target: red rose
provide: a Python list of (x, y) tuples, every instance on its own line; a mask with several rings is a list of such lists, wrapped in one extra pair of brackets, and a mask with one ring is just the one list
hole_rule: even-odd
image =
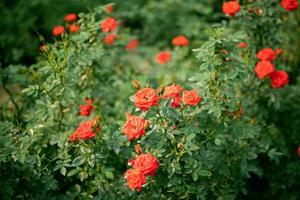
[(106, 5), (105, 10), (106, 14), (109, 14), (113, 12), (113, 5), (109, 4), (110, 5)]
[(52, 31), (52, 33), (54, 36), (58, 36), (62, 35), (65, 31), (65, 28), (62, 26), (55, 26)]
[(166, 64), (171, 58), (171, 53), (168, 51), (163, 51), (159, 53), (156, 55), (156, 60), (158, 64)]
[(300, 146), (299, 144), (297, 151), (299, 158), (300, 156)]
[(189, 41), (185, 36), (181, 35), (179, 36), (178, 36), (174, 38), (173, 37), (172, 44), (175, 46), (185, 46), (189, 45)]
[(64, 17), (65, 22), (69, 23), (73, 22), (77, 20), (77, 15), (73, 13), (71, 13), (67, 15)]
[(257, 55), (257, 58), (264, 61), (264, 60), (269, 61), (271, 61), (275, 59), (276, 57), (276, 53), (273, 49), (269, 48), (265, 48), (261, 50), (257, 53), (256, 57)]
[(248, 47), (248, 43), (244, 42), (240, 42), (242, 43), (239, 43), (237, 47), (240, 48), (244, 48)]
[(77, 25), (73, 24), (69, 26), (69, 28), (70, 32), (75, 33), (79, 31), (80, 29), (80, 25)]
[(285, 71), (277, 70), (270, 74), (270, 75), (272, 82), (272, 87), (275, 88), (280, 88), (285, 86), (289, 82), (288, 75)]
[(113, 31), (117, 28), (118, 24), (118, 23), (114, 18), (108, 17), (100, 24), (102, 29), (102, 32), (109, 32)]
[(106, 36), (105, 36), (103, 40), (104, 40), (104, 42), (108, 45), (112, 45), (114, 42), (116, 38), (116, 35), (114, 34), (110, 34)]
[(127, 170), (124, 177), (127, 179), (127, 183), (128, 187), (134, 190), (141, 191), (142, 187), (142, 185), (146, 182), (146, 178), (142, 172), (141, 174), (141, 171), (134, 169), (131, 169)]
[[(69, 138), (70, 141), (77, 141), (79, 139), (84, 140), (89, 139), (95, 137), (96, 133), (94, 132), (99, 131), (99, 128), (97, 124), (97, 120), (94, 119), (94, 120), (82, 122), (76, 130)], [(94, 129), (95, 127), (95, 131)]]
[(155, 90), (151, 88), (144, 88), (140, 90), (134, 95), (134, 102), (135, 106), (139, 108), (143, 111), (145, 111), (149, 110), (151, 106), (155, 106), (158, 105), (158, 100), (159, 98)]
[(86, 99), (84, 100), (86, 104), (84, 105), (80, 105), (80, 115), (83, 116), (89, 116), (94, 108), (91, 104), (92, 104), (93, 100), (91, 99)]
[(141, 171), (144, 175), (147, 175), (154, 176), (159, 166), (158, 159), (151, 154), (149, 153), (147, 154), (141, 154), (136, 157), (137, 158), (133, 160), (133, 165), (132, 165), (134, 169)]
[(177, 108), (180, 107), (181, 97), (176, 97), (172, 99), (172, 101), (171, 105), (173, 108)]
[(142, 153), (141, 145), (140, 144), (136, 144), (135, 147), (135, 151), (138, 155)]
[(130, 40), (128, 44), (127, 44), (125, 48), (129, 51), (134, 51), (137, 47), (139, 43), (140, 42), (136, 39), (131, 39), (133, 40)]
[(233, 16), (240, 11), (240, 6), (238, 1), (231, 1), (227, 2), (224, 2), (222, 7), (223, 13), (227, 14), (229, 16)]
[(188, 91), (189, 90), (185, 90), (183, 91), (182, 102), (186, 105), (195, 106), (199, 104), (199, 101), (200, 103), (202, 99), (201, 96), (199, 96), (196, 90), (192, 90)]
[(179, 85), (172, 84), (172, 85), (165, 87), (163, 95), (163, 98), (172, 98), (179, 97), (182, 90), (182, 87)]
[(282, 0), (280, 4), (284, 9), (288, 11), (292, 11), (297, 9), (299, 5), (298, 2), (298, 0)]
[(123, 133), (127, 135), (128, 140), (131, 141), (131, 140), (140, 138), (143, 134), (144, 135), (146, 127), (147, 127), (147, 121), (144, 119), (138, 116), (132, 115), (128, 113), (126, 115), (126, 120), (125, 124), (123, 128)]
[(256, 65), (255, 70), (256, 74), (259, 79), (264, 79), (264, 78), (269, 76), (269, 75), (275, 71), (275, 68), (273, 64), (269, 61), (259, 61)]

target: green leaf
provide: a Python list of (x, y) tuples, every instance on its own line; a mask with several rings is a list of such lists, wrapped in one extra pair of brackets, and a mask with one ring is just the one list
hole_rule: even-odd
[(79, 166), (85, 162), (86, 158), (81, 156), (76, 157), (73, 161), (72, 160), (71, 166), (75, 167)]

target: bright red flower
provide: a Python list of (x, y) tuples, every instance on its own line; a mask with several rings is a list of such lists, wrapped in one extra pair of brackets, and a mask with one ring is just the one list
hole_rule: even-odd
[(175, 46), (185, 46), (189, 45), (189, 40), (183, 35), (179, 35), (181, 36), (174, 37), (172, 41), (172, 44)]
[(172, 98), (179, 97), (182, 90), (182, 87), (179, 85), (172, 84), (172, 85), (165, 87), (163, 95), (163, 98)]
[(264, 78), (269, 76), (269, 75), (275, 71), (275, 68), (273, 64), (269, 61), (259, 61), (256, 65), (255, 70), (256, 74), (259, 79), (264, 79)]
[(134, 102), (135, 106), (142, 110), (142, 111), (146, 111), (150, 109), (151, 106), (157, 106), (158, 104), (158, 100), (159, 98), (156, 92), (153, 88), (144, 88), (140, 90), (134, 95)]
[(73, 24), (69, 26), (69, 28), (70, 32), (75, 33), (79, 31), (80, 29), (80, 25)]
[(287, 83), (288, 85), (289, 80), (288, 75), (285, 71), (277, 70), (275, 71), (271, 74), (270, 75), (272, 82), (272, 87), (275, 88), (279, 88), (284, 87)]
[(182, 102), (186, 105), (195, 106), (199, 104), (201, 101), (202, 100), (201, 96), (198, 95), (197, 91), (193, 89), (194, 90), (187, 91), (189, 90), (185, 90), (183, 91)]
[(242, 43), (239, 43), (237, 47), (240, 48), (244, 48), (248, 47), (248, 43), (244, 42), (240, 42)]
[(83, 116), (89, 116), (94, 108), (91, 104), (92, 104), (93, 100), (91, 99), (86, 99), (84, 100), (86, 104), (84, 105), (80, 105), (80, 115)]
[(67, 15), (64, 17), (65, 22), (70, 23), (76, 21), (78, 17), (77, 16), (75, 13), (71, 13)]
[(156, 60), (158, 64), (166, 64), (171, 58), (171, 53), (168, 51), (163, 51), (159, 53), (156, 55)]
[(106, 5), (105, 10), (106, 14), (109, 14), (113, 12), (113, 5), (109, 4), (110, 5)]
[(65, 31), (65, 28), (62, 26), (55, 26), (52, 31), (52, 33), (54, 36), (58, 36), (62, 35)]
[(133, 160), (133, 165), (132, 165), (134, 169), (141, 171), (144, 175), (148, 175), (153, 176), (155, 175), (157, 168), (158, 170), (159, 164), (158, 159), (151, 154), (149, 153), (145, 154), (141, 154), (136, 157), (137, 158)]
[(224, 13), (229, 16), (233, 16), (240, 11), (240, 6), (238, 1), (231, 1), (227, 2), (224, 2), (222, 8), (223, 13)]
[(126, 121), (123, 128), (123, 133), (126, 134), (127, 137), (129, 141), (140, 138), (141, 136), (145, 134), (145, 130), (148, 124), (148, 122), (144, 119), (138, 116), (132, 115), (129, 113), (127, 113), (126, 116)]
[(103, 21), (102, 21), (101, 25), (100, 23), (102, 30), (102, 32), (109, 32), (113, 31), (117, 28), (118, 24), (118, 23), (114, 18), (108, 17)]
[(69, 138), (70, 141), (77, 141), (79, 139), (84, 140), (92, 138), (96, 136), (96, 132), (99, 131), (100, 128), (99, 127), (97, 124), (98, 123), (97, 120), (93, 119), (94, 120), (82, 122), (76, 130)]
[(282, 0), (280, 4), (284, 9), (288, 11), (292, 11), (297, 9), (299, 5), (298, 0)]
[(141, 191), (142, 187), (142, 185), (146, 182), (146, 178), (142, 172), (138, 170), (134, 169), (130, 169), (126, 171), (124, 178), (128, 179), (127, 180), (127, 183), (128, 187), (134, 190)]
[(114, 42), (116, 38), (116, 35), (114, 34), (108, 34), (108, 35), (103, 38), (105, 39), (103, 39), (106, 44), (108, 45), (112, 45)]
[(275, 60), (276, 56), (276, 52), (273, 49), (269, 48), (265, 48), (261, 50), (256, 54), (258, 55), (256, 55), (258, 59), (265, 61), (271, 61)]
[(180, 107), (181, 97), (176, 97), (172, 99), (172, 101), (171, 105), (173, 108), (177, 108)]
[(140, 42), (136, 39), (131, 39), (133, 40), (130, 40), (128, 44), (127, 44), (125, 48), (129, 51), (134, 51), (137, 47), (139, 43)]

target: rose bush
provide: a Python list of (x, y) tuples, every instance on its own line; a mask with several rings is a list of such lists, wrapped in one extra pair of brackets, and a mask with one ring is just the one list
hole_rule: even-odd
[(0, 121), (0, 175), (1, 197), (5, 199), (225, 199), (269, 199), (275, 195), (281, 199), (299, 199), (300, 173), (299, 145), (300, 141), (300, 106), (299, 71), (296, 64), (299, 41), (291, 30), (300, 32), (296, 28), (298, 1), (217, 1), (201, 2), (192, 0), (182, 3), (175, 1), (134, 1), (117, 2), (90, 9), (88, 13), (76, 13), (72, 11), (65, 13), (49, 33), (53, 35), (53, 42), (41, 41), (40, 53), (36, 63), (30, 66), (12, 65), (1, 70), (0, 78), (2, 91)]

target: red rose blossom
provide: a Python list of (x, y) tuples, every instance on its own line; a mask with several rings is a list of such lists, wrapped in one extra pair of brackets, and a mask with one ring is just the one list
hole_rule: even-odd
[(143, 134), (144, 135), (146, 127), (148, 122), (144, 119), (138, 116), (132, 115), (129, 113), (127, 113), (126, 116), (126, 121), (123, 128), (123, 133), (126, 134), (127, 137), (129, 141), (140, 138)]
[(145, 154), (141, 154), (139, 155), (132, 161), (133, 163), (132, 165), (134, 169), (141, 171), (144, 175), (148, 175), (153, 176), (155, 175), (157, 168), (158, 170), (159, 164), (158, 159), (151, 154), (149, 153)]
[(101, 25), (100, 23), (102, 30), (102, 32), (109, 32), (113, 31), (117, 28), (118, 24), (118, 23), (114, 18), (108, 17), (103, 21), (102, 21)]
[(172, 44), (175, 46), (185, 46), (189, 45), (189, 40), (183, 35), (179, 35), (181, 36), (178, 36), (174, 38), (173, 37)]
[(103, 39), (106, 44), (108, 45), (112, 45), (114, 42), (116, 38), (116, 35), (114, 34), (108, 34), (108, 35), (103, 38), (105, 39)]
[(288, 11), (292, 11), (297, 9), (299, 5), (298, 0), (282, 0), (280, 4), (284, 9)]
[(285, 86), (289, 82), (288, 75), (285, 71), (277, 70), (270, 74), (270, 75), (272, 82), (272, 87), (275, 88), (280, 88)]
[(272, 61), (275, 60), (276, 56), (276, 52), (273, 49), (269, 48), (265, 48), (261, 50), (257, 53), (256, 57), (257, 55), (257, 58), (264, 61), (264, 60), (268, 61)]
[(69, 26), (69, 29), (71, 33), (75, 33), (79, 31), (80, 29), (80, 25), (73, 24)]
[(156, 92), (153, 88), (144, 88), (140, 90), (134, 95), (134, 102), (135, 106), (139, 108), (143, 111), (145, 111), (149, 110), (151, 106), (155, 106), (158, 105), (158, 100), (159, 98)]
[(159, 53), (156, 55), (156, 60), (158, 64), (166, 64), (171, 58), (171, 53), (168, 51), (163, 51)]
[(163, 95), (163, 98), (172, 98), (179, 97), (182, 90), (182, 87), (179, 85), (172, 84), (172, 85), (165, 87)]
[(133, 40), (130, 40), (128, 44), (127, 44), (125, 48), (126, 48), (126, 50), (130, 51), (134, 51), (137, 47), (139, 43), (140, 42), (136, 39), (131, 39)]
[(113, 12), (113, 5), (109, 4), (110, 5), (106, 5), (105, 10), (106, 14), (109, 14)]
[(181, 97), (176, 97), (172, 99), (171, 107), (176, 108), (180, 107)]
[(77, 20), (77, 15), (75, 13), (71, 13), (69, 14), (64, 17), (65, 22), (69, 23), (73, 22)]
[(55, 26), (52, 31), (52, 33), (54, 36), (58, 36), (62, 35), (65, 31), (65, 28), (62, 26)]
[(89, 139), (95, 137), (96, 133), (97, 130), (98, 132), (100, 128), (98, 127), (97, 123), (97, 119), (92, 119), (94, 120), (82, 122), (76, 130), (69, 138), (70, 141), (77, 141), (79, 139), (84, 140)]
[(188, 91), (189, 90), (184, 90), (183, 92), (182, 101), (185, 105), (194, 106), (198, 105), (201, 101), (202, 100), (201, 96), (199, 96), (196, 90), (192, 90)]
[(91, 104), (92, 104), (93, 100), (91, 99), (86, 99), (84, 100), (86, 104), (84, 105), (80, 105), (80, 115), (83, 116), (89, 116), (94, 108)]
[(240, 11), (240, 6), (238, 1), (231, 1), (227, 2), (224, 2), (222, 8), (223, 13), (224, 13), (229, 16), (233, 16)]
[(240, 48), (244, 48), (248, 47), (248, 43), (244, 42), (240, 42), (242, 43), (239, 43), (237, 47)]
[(127, 179), (127, 183), (128, 187), (134, 190), (141, 191), (142, 187), (142, 185), (146, 182), (146, 178), (144, 174), (140, 171), (135, 169), (131, 169), (127, 170), (124, 176), (125, 179)]
[(256, 74), (259, 79), (264, 79), (264, 78), (269, 76), (269, 75), (275, 71), (275, 68), (273, 64), (269, 61), (259, 61), (256, 65), (255, 70)]

